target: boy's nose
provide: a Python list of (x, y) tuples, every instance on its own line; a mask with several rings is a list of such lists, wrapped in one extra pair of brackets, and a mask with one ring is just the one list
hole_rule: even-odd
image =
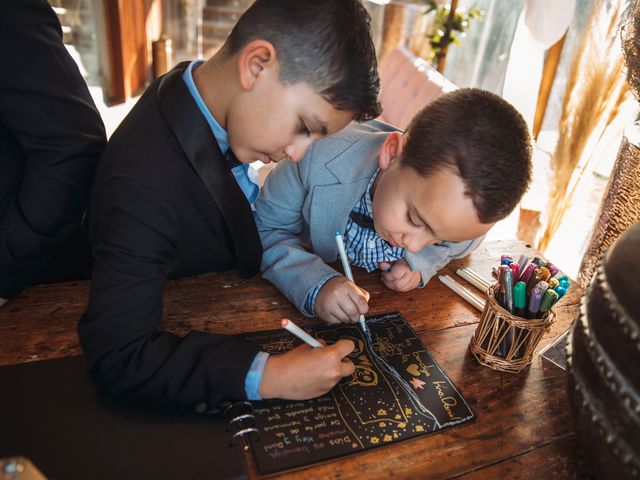
[(285, 154), (294, 162), (298, 162), (302, 159), (314, 140), (310, 138), (305, 137), (304, 139), (298, 139), (284, 149)]
[(403, 242), (407, 250), (412, 253), (416, 253), (418, 252), (427, 246), (437, 243), (437, 240), (431, 237), (420, 237), (416, 235), (407, 235), (409, 234), (403, 236)]

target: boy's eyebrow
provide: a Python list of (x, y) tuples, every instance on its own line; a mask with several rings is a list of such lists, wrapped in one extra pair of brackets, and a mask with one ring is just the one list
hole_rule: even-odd
[(328, 129), (327, 124), (315, 115), (313, 115), (313, 118), (320, 128), (321, 133), (324, 137), (328, 135)]

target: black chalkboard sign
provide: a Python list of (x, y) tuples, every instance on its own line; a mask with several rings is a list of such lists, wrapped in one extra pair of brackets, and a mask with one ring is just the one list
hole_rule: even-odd
[[(287, 470), (434, 432), (444, 428), (472, 420), (475, 416), (456, 388), (422, 344), (400, 313), (395, 312), (366, 319), (370, 334), (366, 335), (355, 325), (324, 325), (307, 328), (310, 334), (331, 344), (342, 338), (352, 339), (356, 347), (350, 358), (356, 366), (355, 374), (345, 378), (329, 393), (316, 399), (305, 401), (267, 401), (253, 402), (256, 427), (260, 432), (259, 439), (251, 436), (251, 444), (259, 473), (266, 474)], [(286, 331), (248, 333), (247, 339), (256, 343), (266, 352), (274, 354), (283, 353), (301, 342)]]

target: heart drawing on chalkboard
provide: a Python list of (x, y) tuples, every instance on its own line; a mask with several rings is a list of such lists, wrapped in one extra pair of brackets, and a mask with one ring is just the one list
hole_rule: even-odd
[(410, 364), (406, 369), (407, 372), (416, 377), (420, 376), (421, 372), (419, 370), (418, 366), (415, 364)]

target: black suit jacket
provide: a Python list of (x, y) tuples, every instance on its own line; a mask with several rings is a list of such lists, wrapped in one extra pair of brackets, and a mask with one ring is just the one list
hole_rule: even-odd
[(99, 163), (90, 204), (90, 231), (94, 257), (90, 301), (78, 329), (82, 346), (90, 362), (90, 374), (98, 386), (117, 396), (192, 404), (206, 403), (212, 409), (223, 399), (245, 398), (244, 378), (258, 349), (235, 337), (192, 332), (183, 338), (157, 330), (162, 318), (163, 289), (166, 279), (237, 268), (246, 276), (258, 273), (262, 249), (250, 206), (224, 160), (213, 135), (182, 79), (184, 62), (150, 86), (111, 138)]
[(46, 0), (9, 0), (2, 2), (0, 18), (0, 195), (0, 297), (11, 298), (32, 282), (47, 263), (54, 251), (79, 223), (85, 208), (95, 167), (105, 143), (104, 127), (81, 74), (63, 44), (60, 23)]

